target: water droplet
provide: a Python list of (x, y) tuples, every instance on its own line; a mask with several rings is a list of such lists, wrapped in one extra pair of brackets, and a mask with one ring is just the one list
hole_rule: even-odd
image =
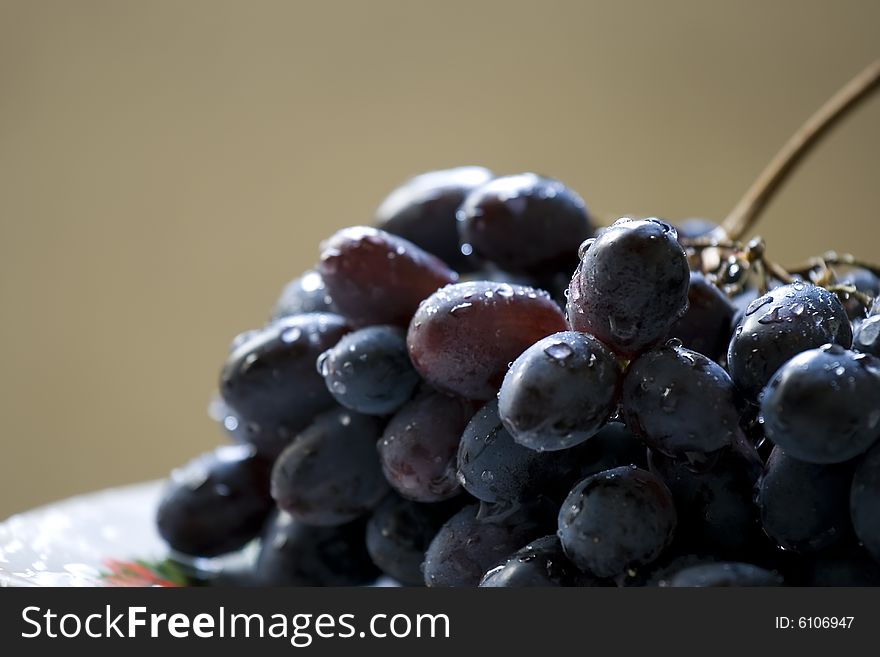
[(456, 305), (448, 312), (454, 317), (458, 317), (462, 315), (468, 311), (474, 304), (468, 302), (464, 302)]
[(770, 295), (766, 295), (751, 302), (747, 308), (745, 314), (747, 317), (753, 314), (762, 307), (768, 304), (773, 302), (773, 297)]
[(302, 330), (298, 327), (293, 327), (288, 329), (287, 329), (281, 334), (281, 338), (282, 342), (290, 344), (296, 342), (300, 339), (302, 335)]
[(573, 356), (574, 352), (571, 346), (562, 342), (557, 342), (547, 346), (543, 352), (556, 361), (564, 362)]
[(473, 248), (471, 244), (467, 243), (461, 245), (460, 249), (461, 253), (465, 256), (469, 256), (473, 254)]
[(596, 240), (595, 238), (590, 238), (581, 243), (578, 249), (578, 256), (582, 261), (586, 253), (592, 245)]
[(669, 385), (664, 388), (661, 394), (661, 409), (667, 413), (672, 413), (676, 410), (677, 404), (677, 398), (671, 394), (673, 390), (673, 386)]
[(346, 392), (347, 388), (343, 382), (337, 380), (332, 382), (331, 387), (332, 391), (343, 396)]
[(237, 430), (239, 426), (239, 421), (235, 416), (229, 415), (224, 418), (223, 423), (224, 426), (227, 431), (233, 432)]
[(514, 296), (514, 291), (512, 287), (508, 284), (502, 284), (497, 287), (496, 293), (500, 296), (504, 298), (510, 298)]
[(785, 318), (780, 316), (781, 306), (776, 306), (758, 320), (758, 323), (764, 325), (784, 322)]
[(494, 480), (494, 475), (491, 471), (487, 470), (483, 470), (480, 475), (480, 479), (484, 482), (489, 483)]

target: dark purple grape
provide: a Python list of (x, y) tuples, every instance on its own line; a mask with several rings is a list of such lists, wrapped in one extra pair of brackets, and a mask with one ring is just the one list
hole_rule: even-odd
[(566, 554), (578, 567), (599, 577), (613, 577), (622, 574), (629, 568), (650, 563), (659, 557), (672, 540), (676, 525), (676, 514), (672, 495), (660, 479), (651, 473), (632, 466), (625, 466), (603, 472), (585, 479), (574, 487), (559, 511), (558, 534)]
[(581, 248), (581, 260), (570, 284), (568, 302), (568, 320), (572, 329), (594, 335), (620, 355), (631, 358), (662, 341), (673, 325), (686, 312), (689, 271), (686, 254), (678, 242), (676, 231), (668, 224), (657, 219), (638, 220), (620, 219), (593, 240), (585, 242)]
[(686, 349), (674, 340), (664, 346), (646, 353), (630, 363), (623, 381), (621, 403), (623, 419), (632, 431), (654, 449), (665, 454), (697, 460), (731, 443), (738, 431), (739, 412), (735, 387), (727, 373), (717, 364), (701, 354)]
[(613, 353), (598, 340), (586, 334), (568, 331), (557, 333), (540, 340), (520, 355), (513, 363), (503, 381), (499, 395), (499, 412), (505, 427), (519, 444), (538, 451), (564, 449), (582, 443), (599, 431), (616, 408), (621, 367)]
[(374, 511), (367, 525), (367, 548), (374, 563), (387, 575), (405, 586), (424, 586), (422, 567), (428, 546), (443, 524), (463, 506), (459, 498), (435, 504), (424, 504), (407, 500), (391, 493)]
[(380, 573), (368, 554), (365, 538), (365, 520), (361, 518), (346, 524), (330, 527), (311, 526), (297, 521), (287, 513), (277, 512), (265, 530), (258, 558), (254, 568), (254, 584), (261, 586), (355, 586), (369, 584), (377, 579)]
[(492, 174), (489, 170), (478, 166), (463, 166), (450, 169), (433, 171), (421, 174), (407, 180), (388, 195), (378, 208), (375, 219), (378, 228), (408, 240), (426, 251), (435, 255), (459, 271), (468, 271), (472, 266), (473, 260), (466, 257), (460, 249), (456, 212), (469, 192), (491, 180)]
[(748, 398), (755, 400), (773, 375), (785, 362), (800, 353), (827, 343), (837, 343), (848, 349), (852, 342), (852, 330), (844, 309), (834, 294), (808, 283), (796, 282), (772, 290), (749, 305), (731, 340), (728, 350), (728, 369), (735, 384)]
[(373, 415), (386, 415), (394, 412), (410, 399), (420, 380), (411, 363), (407, 351), (405, 330), (392, 326), (374, 326), (355, 331), (343, 337), (337, 344), (319, 357), (317, 365), (328, 389), (339, 404), (357, 412)]
[(545, 292), (526, 287), (494, 282), (479, 281), (449, 285), (433, 294), (420, 305), (410, 325), (407, 340), (410, 357), (416, 369), (425, 380), (440, 391), (476, 400), (487, 400), (495, 396), (509, 366), (524, 350), (542, 338), (565, 329), (565, 319), (559, 308)]
[(457, 477), (457, 452), (462, 433), (473, 415), (477, 407), (473, 402), (426, 390), (402, 407), (389, 422), (378, 445), (379, 456), (386, 479), (396, 491), (406, 498), (421, 502), (438, 502), (456, 496), (461, 490)]
[(755, 489), (763, 470), (763, 464), (754, 448), (743, 441), (738, 441), (720, 453), (710, 469), (695, 471), (685, 463), (652, 451), (649, 455), (650, 470), (662, 479), (669, 489), (675, 502), (678, 520), (677, 537), (691, 548), (732, 556), (746, 555), (749, 551), (763, 545), (758, 509), (754, 501)]
[(509, 557), (505, 562), (486, 573), (479, 586), (484, 588), (503, 587), (515, 588), (530, 587), (574, 587), (609, 586), (608, 582), (583, 573), (567, 559), (557, 536), (551, 535), (532, 542)]
[(374, 228), (356, 226), (340, 230), (323, 244), (318, 270), (333, 301), (335, 309), (355, 326), (359, 327), (379, 324), (389, 324), (406, 327), (422, 300), (439, 288), (457, 280), (457, 274), (439, 259), (404, 239)]
[(374, 508), (389, 490), (381, 469), (375, 448), (383, 426), (378, 419), (345, 410), (334, 410), (318, 416), (312, 424), (298, 435), (292, 444), (282, 452), (275, 464), (272, 473), (272, 495), (279, 507), (301, 522), (321, 526), (339, 525), (353, 520)]
[(686, 348), (701, 353), (716, 361), (724, 357), (733, 331), (732, 321), (735, 313), (735, 308), (731, 302), (715, 285), (710, 282), (699, 272), (691, 272), (688, 293), (688, 309), (684, 315), (676, 321), (666, 337), (679, 339)]
[[(877, 443), (861, 460), (856, 469), (852, 485), (850, 501), (850, 510), (853, 526), (860, 541), (880, 564), (880, 443)], [(873, 413), (880, 414), (880, 407), (876, 407)]]
[(862, 353), (870, 354), (876, 357), (880, 357), (880, 315), (873, 315), (860, 322), (855, 330), (853, 342), (853, 350)]
[(840, 538), (849, 528), (848, 502), (853, 470), (852, 463), (820, 465), (799, 461), (777, 447), (772, 452), (759, 487), (758, 503), (765, 532), (783, 548), (800, 552), (813, 552), (829, 546)]
[(517, 444), (502, 423), (498, 413), (498, 401), (493, 399), (475, 414), (463, 432), (458, 451), (458, 476), (461, 484), (467, 492), (482, 501), (508, 503), (524, 502), (543, 494), (551, 496), (564, 495), (579, 478), (579, 449), (541, 452)]
[(180, 468), (173, 471), (162, 494), (157, 511), (157, 522), (159, 534), (174, 551), (191, 556), (213, 557), (238, 550), (258, 535), (273, 506), (269, 491), (270, 461), (260, 457), (252, 446), (237, 445), (222, 447), (199, 456)]
[(223, 398), (239, 426), (244, 423), (244, 438), (267, 454), (276, 454), (288, 444), (296, 432), (308, 424), (315, 415), (332, 407), (334, 402), (315, 366), (316, 358), (350, 330), (343, 319), (336, 314), (310, 313), (280, 319), (257, 331), (251, 332), (229, 355), (220, 375), (220, 390)]
[(823, 464), (844, 462), (866, 451), (880, 436), (880, 360), (867, 354), (857, 354), (838, 345), (830, 344), (798, 354), (778, 370), (760, 397), (761, 415), (766, 437), (792, 457), (812, 463)]
[(576, 263), (578, 245), (593, 234), (593, 228), (583, 201), (576, 193), (557, 180), (542, 177), (532, 173), (524, 173), (494, 179), (472, 191), (466, 198), (458, 212), (458, 227), (463, 251), (487, 260), (508, 271), (538, 274), (561, 271), (570, 272)]
[(424, 570), (425, 583), (429, 587), (475, 587), (489, 570), (502, 563), (514, 552), (525, 544), (547, 534), (552, 528), (552, 516), (545, 507), (523, 507), (500, 514), (493, 513), (492, 506), (475, 504), (464, 507), (444, 524), (431, 542), (425, 555)]
[(668, 586), (673, 587), (770, 587), (781, 586), (784, 582), (779, 574), (748, 563), (724, 562), (694, 566), (680, 571), (670, 579)]
[(290, 316), (315, 312), (332, 312), (332, 302), (320, 274), (312, 269), (291, 281), (284, 287), (272, 311), (272, 320)]

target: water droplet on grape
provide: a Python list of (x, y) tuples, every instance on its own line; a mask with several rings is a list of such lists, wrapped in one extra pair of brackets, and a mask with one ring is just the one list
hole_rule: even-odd
[(563, 362), (571, 358), (574, 352), (572, 348), (567, 344), (560, 342), (549, 345), (543, 350), (549, 357), (557, 361)]

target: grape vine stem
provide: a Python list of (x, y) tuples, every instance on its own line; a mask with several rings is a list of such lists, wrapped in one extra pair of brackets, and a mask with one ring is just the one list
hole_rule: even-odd
[(811, 116), (780, 150), (761, 173), (730, 213), (712, 235), (716, 240), (739, 241), (753, 227), (767, 203), (809, 151), (848, 113), (880, 87), (880, 59), (877, 59), (851, 80), (828, 100), (815, 114)]

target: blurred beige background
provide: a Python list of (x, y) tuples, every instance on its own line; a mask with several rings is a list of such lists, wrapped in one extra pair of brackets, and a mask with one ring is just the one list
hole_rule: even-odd
[[(376, 205), (391, 188), (414, 172), (465, 163), (484, 164), (502, 173), (534, 170), (560, 178), (579, 191), (595, 214), (650, 213), (668, 217), (723, 216), (785, 138), (838, 86), (880, 53), (880, 3), (871, 0), (520, 2), (370, 0), (366, 2), (0, 0), (0, 422), (0, 517), (68, 494), (164, 475), (172, 466), (224, 440), (205, 412), (230, 337), (263, 322), (282, 284), (316, 260), (318, 241), (343, 225), (368, 222)], [(795, 176), (759, 227), (774, 258), (788, 263), (833, 247), (880, 260), (880, 101), (874, 100), (847, 121)]]

